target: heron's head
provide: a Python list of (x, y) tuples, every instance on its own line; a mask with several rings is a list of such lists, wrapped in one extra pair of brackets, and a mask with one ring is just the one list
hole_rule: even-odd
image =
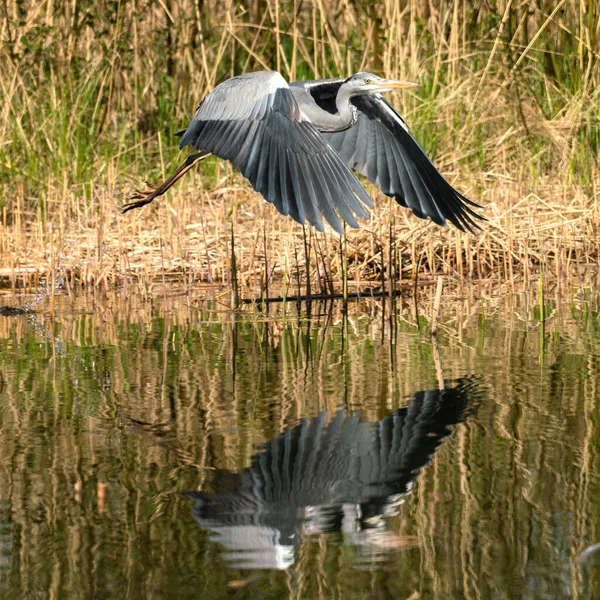
[(418, 84), (406, 81), (385, 79), (371, 73), (365, 72), (360, 72), (347, 79), (344, 84), (347, 88), (350, 96), (355, 96), (386, 92), (401, 88), (417, 87)]

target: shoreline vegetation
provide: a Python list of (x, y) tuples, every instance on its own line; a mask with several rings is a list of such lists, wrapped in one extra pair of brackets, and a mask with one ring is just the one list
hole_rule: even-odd
[[(285, 2), (145, 1), (48, 3), (9, 0), (0, 7), (0, 112), (0, 284), (14, 290), (61, 286), (70, 293), (90, 287), (126, 286), (145, 293), (157, 282), (233, 292), (237, 299), (314, 294), (329, 295), (373, 289), (390, 292), (443, 274), (450, 281), (476, 280), (510, 285), (538, 282), (597, 288), (600, 220), (598, 181), (600, 10), (594, 2), (497, 2), (494, 7), (472, 1), (367, 3), (351, 0), (339, 6), (318, 0)], [(329, 230), (322, 234), (278, 214), (230, 165), (213, 157), (189, 174), (169, 193), (142, 210), (122, 215), (117, 209), (134, 189), (163, 180), (185, 157), (172, 134), (186, 126), (201, 98), (222, 80), (241, 72), (269, 68), (279, 70), (287, 80), (347, 75), (363, 70), (421, 83), (417, 89), (388, 96), (451, 185), (482, 206), (481, 231), (474, 236), (417, 219), (362, 178), (375, 206), (370, 220), (341, 238)]]

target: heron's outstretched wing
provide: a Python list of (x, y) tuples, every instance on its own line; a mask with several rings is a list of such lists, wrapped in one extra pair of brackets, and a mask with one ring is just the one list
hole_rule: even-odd
[[(378, 185), (385, 194), (396, 199), (399, 204), (409, 208), (420, 218), (430, 217), (436, 224), (445, 225), (448, 220), (461, 230), (472, 231), (479, 228), (474, 218), (483, 219), (469, 207), (479, 206), (466, 198), (449, 184), (435, 167), (408, 129), (404, 121), (381, 94), (354, 97), (351, 101), (358, 110), (358, 122), (350, 129), (340, 132), (322, 134), (350, 167), (364, 175), (373, 183)], [(334, 79), (311, 82), (297, 82), (310, 92), (317, 104), (330, 112), (335, 112), (335, 96), (344, 79)]]
[(321, 214), (336, 231), (343, 232), (338, 213), (351, 227), (359, 227), (355, 217), (369, 218), (363, 205), (372, 207), (370, 198), (356, 177), (338, 154), (302, 113), (287, 84), (278, 72), (255, 72), (232, 78), (216, 87), (202, 102), (180, 141), (180, 149), (189, 144), (198, 149), (231, 161), (251, 183), (254, 189), (259, 192), (284, 215), (289, 215), (301, 224), (306, 219), (319, 230), (323, 230)]

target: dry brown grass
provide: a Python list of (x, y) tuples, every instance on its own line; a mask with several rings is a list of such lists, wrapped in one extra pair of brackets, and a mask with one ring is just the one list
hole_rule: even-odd
[[(199, 10), (182, 1), (149, 4), (138, 0), (126, 3), (112, 16), (75, 3), (41, 9), (36, 3), (6, 3), (7, 19), (0, 26), (3, 65), (0, 87), (4, 119), (0, 129), (0, 185), (3, 207), (0, 241), (0, 276), (13, 287), (36, 287), (43, 278), (50, 287), (63, 279), (68, 292), (87, 286), (133, 285), (144, 293), (173, 278), (188, 287), (206, 285), (212, 295), (235, 287), (240, 298), (287, 293), (321, 293), (340, 292), (344, 286), (344, 255), (340, 239), (331, 233), (318, 234), (276, 214), (229, 165), (202, 168), (149, 209), (122, 217), (115, 208), (145, 179), (161, 179), (181, 159), (167, 134), (184, 126), (198, 100), (224, 78), (244, 70), (276, 67), (288, 78), (336, 75), (366, 69), (423, 83), (419, 91), (391, 97), (453, 185), (483, 205), (482, 233), (472, 237), (416, 219), (371, 187), (376, 208), (370, 221), (347, 237), (348, 290), (381, 287), (388, 290), (420, 275), (530, 283), (542, 272), (544, 281), (593, 282), (598, 268), (597, 116), (594, 110), (600, 81), (597, 34), (600, 21), (595, 6), (574, 2), (484, 6), (464, 0), (453, 3), (383, 2), (371, 7), (350, 1), (338, 9), (319, 0), (303, 3), (239, 3), (204, 2)], [(234, 238), (236, 277), (233, 272), (231, 234)]]
[[(306, 295), (308, 278), (314, 293), (341, 293), (343, 282), (343, 241), (331, 231), (321, 234), (282, 217), (256, 193), (252, 191), (240, 175), (234, 174), (209, 191), (202, 191), (199, 175), (166, 198), (138, 212), (121, 215), (116, 208), (123, 194), (104, 189), (82, 207), (73, 198), (74, 213), (64, 211), (64, 193), (57, 189), (47, 197), (50, 206), (56, 205), (59, 218), (43, 227), (40, 220), (21, 217), (11, 226), (3, 225), (0, 237), (3, 268), (0, 274), (17, 287), (37, 287), (40, 278), (66, 278), (64, 289), (72, 291), (88, 286), (128, 285), (145, 295), (161, 289), (165, 279), (192, 290), (204, 285), (212, 295), (232, 287), (232, 233), (240, 298), (280, 295), (285, 288), (288, 295)], [(488, 220), (477, 235), (464, 234), (451, 227), (440, 228), (427, 221), (420, 221), (371, 186), (376, 208), (370, 220), (359, 230), (349, 230), (347, 237), (348, 282), (350, 291), (384, 288), (401, 285), (418, 276), (422, 279), (443, 274), (455, 280), (488, 280), (515, 284), (535, 281), (542, 272), (545, 281), (594, 283), (599, 260), (597, 240), (600, 210), (581, 189), (555, 183), (540, 184), (534, 193), (505, 178), (486, 191), (483, 212)], [(307, 250), (310, 266), (307, 272)]]

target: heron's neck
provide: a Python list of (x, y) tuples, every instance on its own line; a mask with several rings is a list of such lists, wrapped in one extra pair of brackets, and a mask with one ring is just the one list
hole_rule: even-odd
[(341, 86), (336, 97), (336, 104), (342, 127), (340, 130), (351, 128), (356, 122), (358, 117), (356, 108), (350, 101), (351, 98), (344, 86)]
[(343, 131), (352, 127), (357, 121), (358, 116), (356, 107), (350, 101), (351, 96), (347, 92), (343, 85), (341, 86), (336, 97), (336, 102), (337, 114), (326, 113), (321, 120), (318, 127), (320, 131), (333, 133), (334, 132)]

